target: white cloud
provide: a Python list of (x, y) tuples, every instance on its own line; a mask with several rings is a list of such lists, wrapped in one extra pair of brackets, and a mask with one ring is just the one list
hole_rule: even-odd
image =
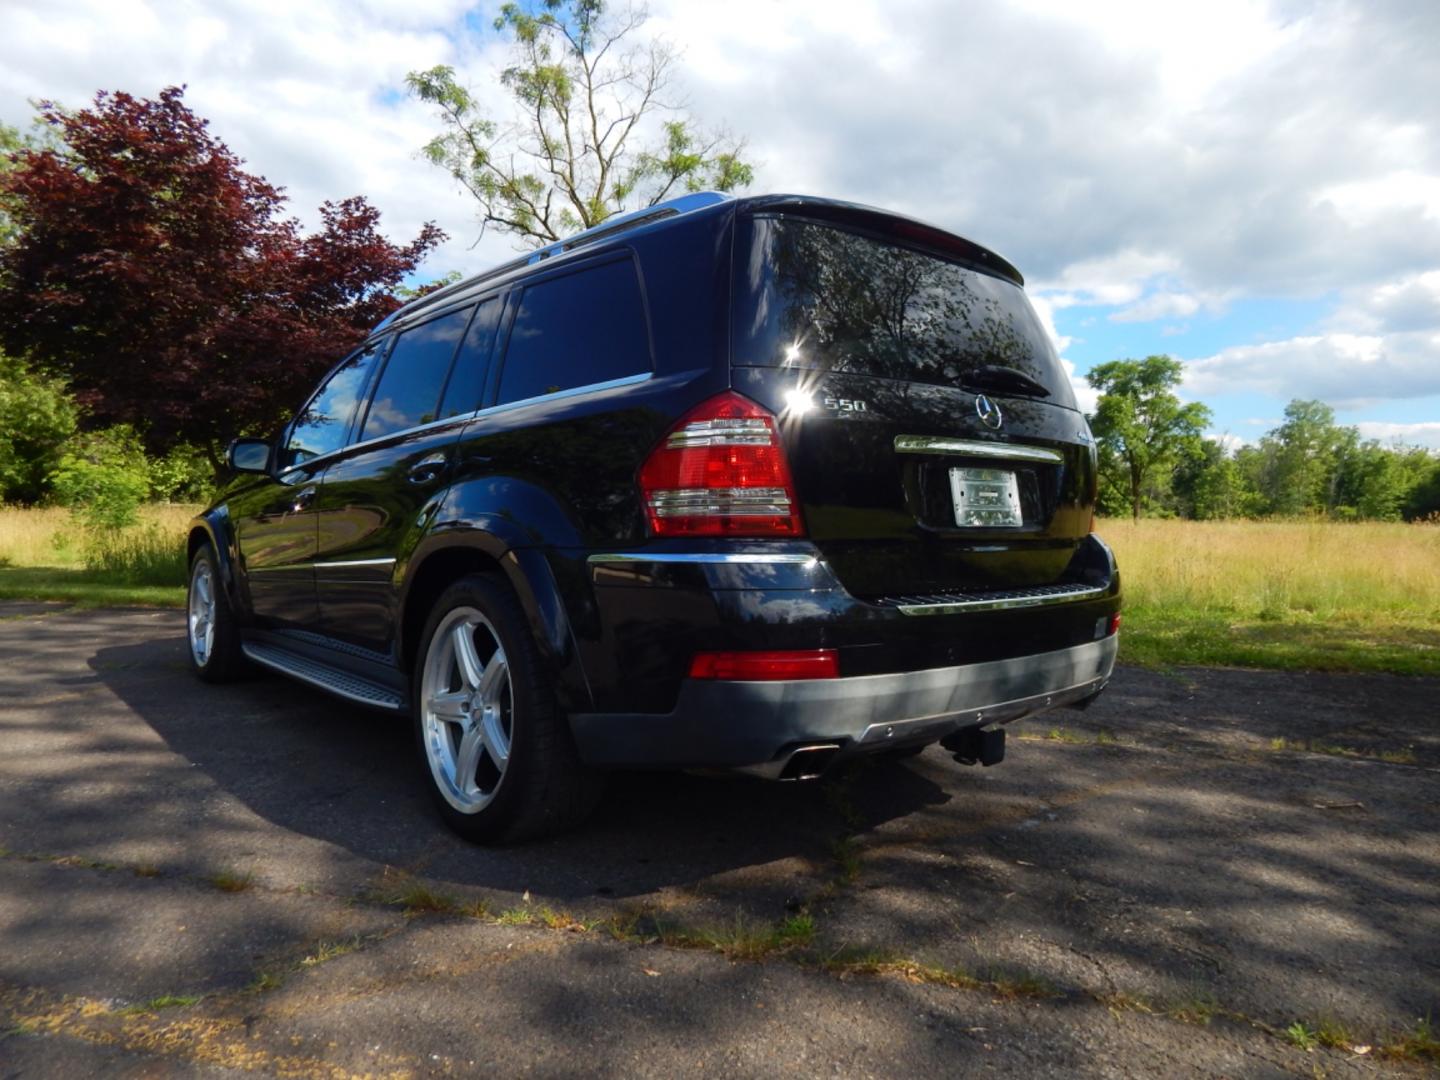
[(1205, 439), (1218, 444), (1226, 453), (1231, 453), (1248, 443), (1246, 439), (1228, 432), (1210, 432), (1203, 435)]
[(1184, 385), (1189, 393), (1202, 397), (1244, 392), (1268, 394), (1281, 399), (1318, 398), (1338, 407), (1359, 407), (1382, 400), (1407, 399), (1440, 393), (1440, 331), (1394, 333), (1386, 336), (1337, 333), (1303, 336), (1255, 345), (1234, 346), (1209, 357), (1186, 363)]
[(1402, 444), (1422, 446), (1440, 450), (1440, 421), (1430, 421), (1414, 423), (1399, 423), (1368, 421), (1361, 421), (1355, 425), (1363, 438), (1379, 440), (1383, 442), (1398, 442)]
[(1146, 322), (1178, 317), (1183, 318), (1193, 315), (1200, 310), (1201, 300), (1193, 295), (1175, 292), (1156, 292), (1108, 317), (1113, 322)]

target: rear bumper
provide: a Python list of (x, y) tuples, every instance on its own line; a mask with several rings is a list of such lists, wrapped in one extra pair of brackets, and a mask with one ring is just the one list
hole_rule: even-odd
[(837, 743), (848, 754), (937, 740), (957, 728), (1007, 722), (1081, 700), (1099, 691), (1112, 675), (1119, 635), (1113, 636), (1050, 652), (926, 670), (833, 679), (766, 682), (683, 681), (675, 708), (668, 713), (596, 713), (571, 715), (572, 727), (582, 758), (596, 766), (761, 767), (778, 762), (798, 745)]

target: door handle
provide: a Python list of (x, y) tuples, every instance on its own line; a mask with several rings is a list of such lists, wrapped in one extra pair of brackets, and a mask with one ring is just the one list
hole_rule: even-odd
[(417, 485), (431, 483), (440, 476), (444, 469), (447, 460), (443, 453), (436, 453), (423, 458), (410, 467), (407, 474), (407, 478), (410, 483)]
[(313, 485), (302, 490), (295, 495), (290, 508), (290, 512), (297, 513), (306, 509), (313, 500), (316, 494), (317, 490)]

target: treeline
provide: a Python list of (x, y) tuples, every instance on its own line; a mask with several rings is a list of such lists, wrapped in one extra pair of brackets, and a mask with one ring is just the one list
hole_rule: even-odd
[(1319, 516), (1340, 520), (1434, 520), (1440, 517), (1440, 455), (1423, 448), (1362, 439), (1356, 427), (1336, 424), (1333, 408), (1316, 400), (1291, 400), (1281, 423), (1254, 443), (1231, 449), (1204, 435), (1211, 411), (1201, 403), (1182, 403), (1176, 393), (1183, 373), (1182, 364), (1164, 355), (1138, 360), (1120, 360), (1097, 366), (1087, 378), (1101, 394), (1092, 425), (1099, 449), (1101, 477), (1099, 508), (1103, 515), (1161, 516), (1200, 519)]

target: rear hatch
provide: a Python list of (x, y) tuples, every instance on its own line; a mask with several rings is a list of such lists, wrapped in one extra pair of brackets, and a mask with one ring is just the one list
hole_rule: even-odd
[(840, 204), (774, 199), (743, 203), (738, 216), (732, 315), (732, 384), (777, 415), (807, 530), (849, 593), (874, 599), (1015, 590), (1061, 583), (1091, 522), (1097, 474), (1093, 443), (1055, 350), (1022, 290), (1019, 274), (1004, 261), (967, 241), (902, 218)]

